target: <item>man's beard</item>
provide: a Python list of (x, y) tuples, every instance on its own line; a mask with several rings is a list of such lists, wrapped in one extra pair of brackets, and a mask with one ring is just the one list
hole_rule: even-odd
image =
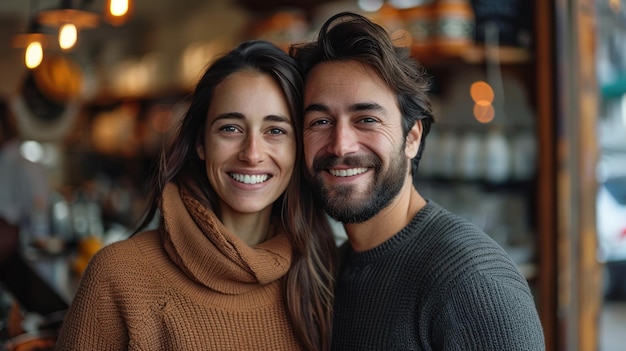
[[(388, 205), (398, 194), (403, 186), (407, 172), (407, 160), (402, 153), (396, 153), (397, 157), (390, 160), (389, 170), (381, 174), (382, 162), (376, 155), (347, 157), (341, 158), (330, 155), (323, 156), (315, 159), (313, 165), (312, 183), (316, 188), (315, 196), (323, 205), (329, 216), (338, 221), (345, 223), (362, 223), (372, 218)], [(351, 167), (367, 167), (373, 169), (374, 173), (373, 181), (365, 191), (371, 194), (364, 198), (358, 195), (356, 185), (341, 185), (330, 188), (326, 186), (320, 173), (338, 165), (345, 165)]]

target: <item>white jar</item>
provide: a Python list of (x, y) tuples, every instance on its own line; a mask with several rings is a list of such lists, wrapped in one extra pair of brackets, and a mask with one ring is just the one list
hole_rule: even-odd
[(438, 146), (438, 152), (436, 162), (437, 175), (442, 178), (447, 179), (453, 179), (456, 175), (457, 151), (458, 139), (456, 134), (450, 130), (446, 130), (440, 135)]
[(535, 173), (537, 156), (537, 142), (534, 133), (530, 130), (524, 130), (515, 135), (512, 141), (512, 178), (517, 181), (525, 181), (531, 179)]
[(435, 176), (438, 172), (436, 168), (437, 167), (436, 163), (438, 143), (439, 143), (439, 136), (437, 131), (431, 129), (428, 134), (425, 140), (425, 144), (424, 148), (418, 168), (418, 175), (426, 178)]
[(491, 129), (487, 135), (484, 145), (485, 163), (485, 180), (491, 183), (501, 183), (510, 179), (511, 173), (511, 148), (501, 128), (496, 128)]
[(458, 152), (457, 173), (459, 178), (468, 181), (480, 180), (484, 175), (484, 159), (482, 151), (483, 146), (481, 137), (477, 132), (471, 131), (467, 131), (458, 144)]

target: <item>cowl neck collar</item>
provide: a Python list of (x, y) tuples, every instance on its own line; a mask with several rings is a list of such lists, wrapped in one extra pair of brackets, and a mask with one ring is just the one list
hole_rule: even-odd
[(290, 267), (291, 263), (292, 249), (286, 234), (282, 231), (269, 239), (253, 247), (249, 246), (223, 225), (212, 210), (203, 205), (184, 190), (169, 182), (164, 188), (161, 204), (163, 220), (160, 230), (166, 251), (170, 257), (188, 277), (198, 283), (225, 294), (239, 294), (246, 293), (260, 284), (266, 284), (277, 280), (284, 276)]

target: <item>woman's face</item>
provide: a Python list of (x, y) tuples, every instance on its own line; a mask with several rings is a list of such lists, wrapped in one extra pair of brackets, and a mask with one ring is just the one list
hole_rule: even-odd
[(204, 162), (209, 181), (219, 198), (222, 218), (262, 212), (271, 213), (271, 206), (285, 190), (291, 178), (296, 158), (296, 139), (293, 122), (284, 94), (278, 84), (268, 75), (250, 70), (232, 74), (216, 87), (208, 111), (206, 128), (202, 145), (197, 145), (197, 153)]

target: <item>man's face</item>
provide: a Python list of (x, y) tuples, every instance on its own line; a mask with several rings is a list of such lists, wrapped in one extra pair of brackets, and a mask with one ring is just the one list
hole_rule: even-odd
[(317, 65), (308, 75), (305, 90), (304, 147), (307, 170), (329, 215), (335, 219), (347, 223), (359, 223), (369, 220), (390, 203), (400, 191), (409, 173), (408, 163), (409, 157), (405, 149), (405, 139), (402, 132), (401, 115), (395, 95), (371, 68), (355, 61), (341, 62), (327, 62)]

